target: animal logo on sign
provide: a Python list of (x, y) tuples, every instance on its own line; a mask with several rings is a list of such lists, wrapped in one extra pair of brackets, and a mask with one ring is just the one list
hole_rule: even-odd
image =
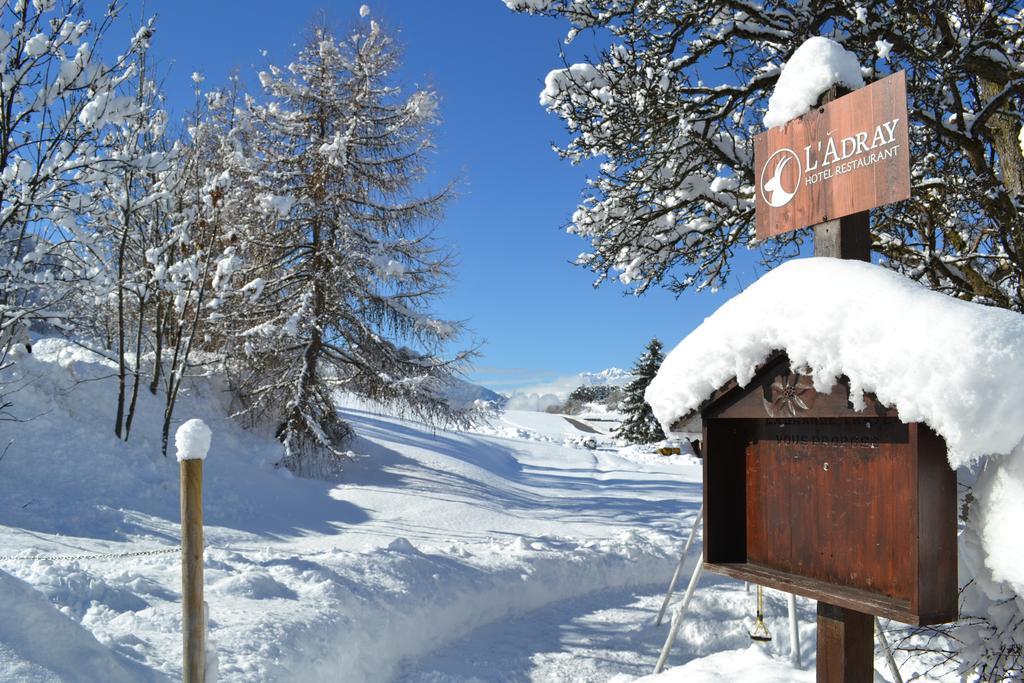
[[(779, 208), (789, 203), (800, 188), (801, 172), (801, 166), (799, 158), (793, 150), (787, 148), (783, 148), (778, 150), (770, 156), (762, 168), (760, 176), (760, 186), (763, 199), (773, 208)], [(791, 164), (795, 165), (796, 173), (785, 173)]]

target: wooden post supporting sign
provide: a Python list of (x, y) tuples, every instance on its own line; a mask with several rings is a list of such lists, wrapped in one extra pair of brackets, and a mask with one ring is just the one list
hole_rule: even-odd
[[(756, 212), (757, 236), (763, 239), (803, 227), (814, 226), (814, 256), (870, 261), (870, 209), (910, 197), (908, 124), (905, 74), (900, 72), (840, 98), (836, 86), (824, 94), (817, 107), (806, 115), (755, 137)], [(852, 598), (843, 607), (822, 599), (837, 592), (825, 583), (809, 592), (818, 598), (817, 683), (870, 683), (873, 679), (873, 650), (874, 616), (852, 608), (871, 602)], [(746, 579), (751, 572), (762, 571), (755, 560), (763, 550), (752, 541), (751, 546), (726, 552), (752, 555), (747, 566), (733, 573)], [(729, 568), (716, 565), (714, 550), (711, 571)], [(841, 543), (841, 538), (828, 538), (827, 543)], [(769, 496), (782, 495), (771, 490)], [(709, 521), (715, 513), (709, 509)]]
[(818, 683), (870, 683), (874, 676), (874, 641), (873, 637), (874, 621), (873, 616), (819, 601), (817, 611), (817, 662), (816, 679)]
[[(820, 257), (830, 257), (854, 260), (870, 261), (871, 240), (870, 231), (870, 211), (861, 211), (829, 220), (814, 225), (814, 255)], [(823, 94), (818, 106), (821, 107), (846, 93), (841, 90), (839, 86), (834, 86)]]
[(871, 242), (869, 212), (865, 211), (814, 225), (814, 255), (856, 260), (869, 261)]
[[(820, 601), (817, 610), (817, 654), (816, 683), (870, 683), (873, 679), (873, 648), (874, 616)], [(814, 256), (855, 260), (870, 261), (871, 238), (870, 233), (870, 211), (861, 211), (814, 225)], [(819, 106), (829, 103), (842, 94), (835, 86), (822, 96)]]

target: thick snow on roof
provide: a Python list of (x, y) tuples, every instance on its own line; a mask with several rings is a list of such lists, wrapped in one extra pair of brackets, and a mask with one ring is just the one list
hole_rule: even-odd
[(764, 125), (769, 128), (779, 126), (809, 111), (816, 104), (819, 97), (835, 84), (841, 84), (851, 89), (865, 86), (857, 57), (832, 39), (816, 36), (808, 39), (795, 51), (781, 72), (774, 91), (769, 100), (768, 110), (764, 118)]
[(869, 263), (826, 258), (792, 260), (772, 270), (709, 317), (668, 355), (645, 397), (665, 429), (695, 408), (734, 376), (742, 387), (750, 381), (756, 368), (775, 350), (786, 350), (794, 368), (808, 367), (818, 391), (828, 391), (838, 376), (847, 375), (855, 407), (864, 392), (873, 392), (882, 403), (895, 406), (904, 422), (924, 421), (945, 438), (952, 467), (968, 464), (983, 455), (1010, 453), (1024, 438), (1024, 316), (1006, 310), (965, 302), (933, 291), (897, 273)]

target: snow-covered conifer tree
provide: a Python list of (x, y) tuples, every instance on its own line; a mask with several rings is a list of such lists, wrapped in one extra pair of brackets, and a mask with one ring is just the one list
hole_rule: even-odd
[(337, 414), (332, 394), (337, 388), (386, 403), (397, 403), (422, 417), (456, 418), (439, 392), (469, 354), (459, 351), (450, 359), (439, 355), (460, 333), (461, 324), (438, 320), (428, 306), (443, 291), (450, 276), (450, 258), (436, 246), (423, 224), (439, 218), (450, 189), (419, 197), (412, 190), (422, 178), (436, 113), (436, 95), (423, 89), (406, 95), (391, 82), (400, 65), (393, 41), (375, 21), (368, 20), (349, 37), (339, 40), (320, 27), (287, 67), (270, 66), (259, 75), (267, 101), (251, 104), (253, 208), (263, 215), (252, 220), (238, 251), (239, 267), (231, 276), (238, 293), (225, 303), (224, 312), (230, 332), (225, 342), (242, 353), (231, 366), (234, 386), (245, 410), (276, 420), (276, 434), (286, 449), (285, 465), (300, 473), (318, 474), (337, 463), (352, 430)]
[[(577, 261), (602, 279), (616, 278), (638, 293), (659, 282), (674, 290), (720, 286), (727, 278), (734, 251), (754, 244), (752, 136), (765, 129), (762, 120), (782, 66), (809, 36), (830, 36), (857, 55), (869, 82), (903, 68), (908, 73), (913, 198), (872, 212), (873, 247), (892, 267), (951, 295), (1024, 311), (1024, 166), (1020, 136), (1024, 107), (1024, 8), (1015, 0), (927, 0), (887, 3), (858, 0), (810, 0), (806, 2), (719, 3), (690, 0), (631, 2), (623, 0), (504, 0), (510, 8), (569, 20), (568, 41), (585, 31), (606, 47), (593, 59), (550, 72), (541, 95), (542, 104), (562, 118), (571, 137), (560, 153), (575, 162), (593, 158), (602, 161), (568, 230), (589, 241), (591, 248)], [(762, 246), (768, 264), (794, 253), (805, 231), (780, 236)]]
[(625, 387), (625, 397), (622, 403), (622, 408), (625, 418), (615, 432), (616, 436), (630, 443), (650, 443), (663, 440), (665, 436), (649, 405), (645, 401), (644, 394), (648, 386), (657, 373), (664, 358), (661, 341), (653, 337), (646, 347), (644, 353), (636, 360), (631, 373), (636, 377)]

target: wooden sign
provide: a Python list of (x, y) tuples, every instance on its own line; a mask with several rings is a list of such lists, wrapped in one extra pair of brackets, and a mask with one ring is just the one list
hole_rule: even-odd
[(756, 232), (759, 239), (849, 215), (910, 197), (909, 153), (905, 73), (899, 72), (816, 109), (805, 115), (755, 137)]
[(863, 412), (852, 409), (846, 384), (838, 383), (828, 395), (814, 391), (810, 378), (792, 372), (786, 354), (778, 354), (761, 368), (747, 387), (725, 386), (701, 411), (704, 427), (705, 560), (707, 569), (865, 614), (879, 615), (913, 625), (944, 623), (957, 618), (956, 477), (946, 461), (945, 442), (923, 423), (902, 423), (895, 409), (885, 408), (869, 396)]

